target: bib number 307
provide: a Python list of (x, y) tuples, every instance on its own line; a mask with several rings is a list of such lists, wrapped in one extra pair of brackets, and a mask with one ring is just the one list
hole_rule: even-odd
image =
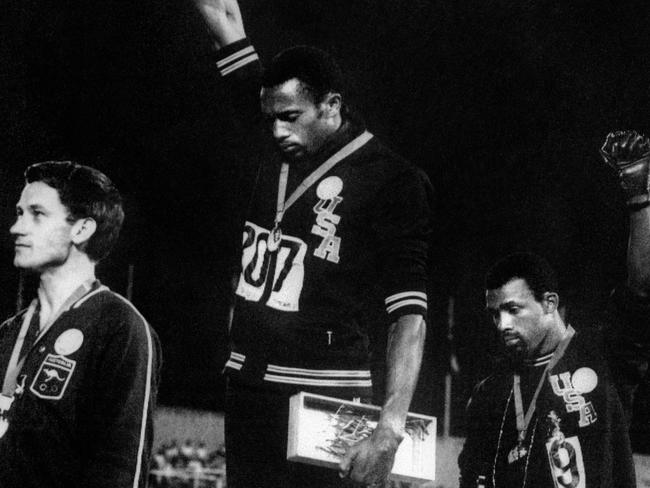
[(273, 308), (284, 311), (299, 311), (299, 300), (303, 285), (304, 275), (304, 259), (307, 247), (303, 240), (290, 236), (282, 235), (276, 252), (271, 252), (268, 248), (268, 239), (270, 231), (250, 222), (246, 222), (243, 236), (242, 269), (236, 293), (247, 300), (261, 302)]

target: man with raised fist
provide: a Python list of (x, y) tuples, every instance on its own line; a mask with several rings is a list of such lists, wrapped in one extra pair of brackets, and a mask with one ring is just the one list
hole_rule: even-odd
[[(349, 106), (340, 69), (331, 56), (317, 48), (305, 46), (290, 48), (277, 55), (262, 74), (258, 55), (246, 36), (238, 4), (233, 0), (195, 0), (210, 30), (215, 48), (215, 61), (247, 137), (265, 131), (272, 137), (274, 148), (260, 151), (254, 164), (259, 164), (258, 176), (243, 230), (243, 245), (231, 331), (232, 351), (226, 366), (229, 377), (226, 413), (226, 435), (228, 482), (233, 488), (250, 487), (338, 486), (341, 477), (370, 486), (384, 486), (391, 470), (396, 449), (404, 435), (405, 420), (419, 372), (425, 334), (427, 258), (427, 245), (431, 216), (431, 186), (425, 174), (383, 146)], [(301, 390), (347, 399), (372, 397), (368, 342), (371, 331), (388, 327), (388, 346), (386, 352), (386, 393), (379, 422), (372, 435), (347, 450), (338, 472), (286, 462), (288, 397)], [(260, 119), (260, 105), (265, 128), (258, 128), (254, 121)]]

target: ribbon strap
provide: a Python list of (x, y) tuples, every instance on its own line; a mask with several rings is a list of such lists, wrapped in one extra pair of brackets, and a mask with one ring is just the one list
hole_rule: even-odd
[[(38, 299), (33, 299), (23, 318), (22, 324), (8, 364), (3, 382), (2, 391), (2, 395), (9, 397), (13, 397), (16, 387), (17, 379), (23, 366), (29, 351), (19, 360), (19, 355), (30, 325), (38, 305)], [(72, 293), (55, 313), (51, 315), (46, 323), (42, 325), (39, 333), (34, 342), (35, 345), (44, 335), (59, 317), (75, 303), (90, 291), (96, 280), (92, 279), (85, 282), (81, 285)]]
[(285, 201), (286, 189), (288, 180), (289, 164), (283, 163), (281, 169), (278, 186), (278, 195), (276, 207), (275, 228), (278, 228), (283, 218), (284, 214), (310, 187), (339, 162), (366, 144), (374, 136), (365, 130), (364, 132), (351, 141), (340, 149), (323, 163), (300, 183), (294, 192)]
[(523, 409), (523, 404), (520, 383), (520, 376), (517, 372), (513, 376), (513, 388), (515, 404), (516, 421), (516, 425), (518, 433), (518, 442), (523, 442), (526, 437), (528, 428), (536, 407), (536, 402), (548, 373), (559, 361), (563, 356), (576, 331), (569, 325), (562, 339), (545, 368), (539, 381), (525, 415)]

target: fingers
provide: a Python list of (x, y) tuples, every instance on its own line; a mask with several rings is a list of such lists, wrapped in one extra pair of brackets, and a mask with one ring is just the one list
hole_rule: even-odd
[(350, 476), (350, 474), (354, 457), (356, 457), (356, 451), (352, 448), (355, 446), (349, 448), (345, 455), (341, 459), (339, 463), (339, 475), (342, 479)]
[(614, 165), (635, 160), (643, 156), (650, 151), (650, 139), (635, 131), (617, 131), (609, 133), (600, 151), (603, 158), (608, 163)]

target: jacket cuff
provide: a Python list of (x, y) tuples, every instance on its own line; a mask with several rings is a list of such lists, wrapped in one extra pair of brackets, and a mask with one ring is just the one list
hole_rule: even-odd
[(419, 291), (407, 291), (405, 292), (397, 293), (390, 296), (385, 299), (386, 310), (393, 322), (403, 315), (414, 314), (418, 314), (426, 317), (427, 309), (427, 297), (426, 293)]
[(245, 38), (228, 45), (216, 52), (216, 65), (222, 77), (226, 76), (250, 63), (259, 61), (259, 57), (249, 39)]

